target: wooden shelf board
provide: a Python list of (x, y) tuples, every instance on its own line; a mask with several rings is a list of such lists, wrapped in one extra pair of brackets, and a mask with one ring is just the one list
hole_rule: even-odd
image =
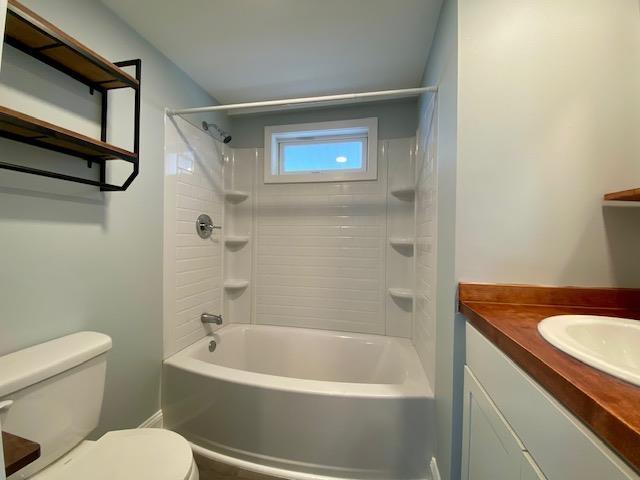
[(137, 159), (137, 154), (132, 152), (46, 122), (20, 112), (0, 106), (0, 136), (22, 142), (76, 156), (84, 159), (105, 160), (121, 159), (132, 162)]
[(39, 458), (41, 453), (39, 444), (37, 443), (9, 433), (2, 431), (3, 452), (5, 465), (5, 476), (11, 475)]
[(15, 0), (8, 0), (5, 34), (5, 42), (11, 45), (90, 86), (99, 90), (105, 90), (123, 88), (139, 89), (139, 81), (135, 78), (111, 62), (79, 42), (34, 12)]
[(604, 194), (604, 201), (619, 201), (640, 202), (640, 188), (633, 189)]

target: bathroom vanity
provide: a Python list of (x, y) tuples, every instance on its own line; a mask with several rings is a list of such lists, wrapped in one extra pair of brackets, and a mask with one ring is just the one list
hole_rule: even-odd
[(554, 480), (640, 480), (640, 388), (608, 375), (584, 364), (548, 344), (537, 331), (537, 323), (552, 315), (586, 313), (640, 319), (637, 290), (590, 289), (460, 284), (460, 308), (466, 319), (466, 364), (464, 374), (464, 405), (462, 479), (523, 480), (545, 479)]

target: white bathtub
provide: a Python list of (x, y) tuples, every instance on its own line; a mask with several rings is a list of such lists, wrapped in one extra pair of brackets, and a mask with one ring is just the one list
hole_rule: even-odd
[[(198, 453), (252, 470), (293, 479), (419, 479), (425, 477), (431, 456), (433, 395), (413, 347), (408, 340), (388, 337), (282, 327), (246, 325), (229, 325), (219, 330), (215, 336), (204, 338), (165, 361), (162, 399), (165, 427), (180, 433), (190, 440)], [(213, 353), (208, 350), (211, 339), (218, 345)]]

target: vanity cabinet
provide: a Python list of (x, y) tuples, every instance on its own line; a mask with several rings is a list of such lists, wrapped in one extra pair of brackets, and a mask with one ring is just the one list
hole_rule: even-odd
[(640, 480), (640, 476), (582, 423), (477, 330), (467, 322), (466, 331), (467, 355), (464, 378), (464, 402), (462, 480)]

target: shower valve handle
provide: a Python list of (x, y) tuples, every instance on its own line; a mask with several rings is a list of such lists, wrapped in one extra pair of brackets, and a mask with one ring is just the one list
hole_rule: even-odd
[(216, 229), (222, 229), (222, 226), (216, 225), (212, 225), (214, 224), (204, 222), (200, 222), (199, 225), (200, 229), (205, 230), (211, 230), (209, 231)]
[(222, 226), (214, 225), (212, 220), (210, 216), (205, 214), (201, 214), (196, 221), (196, 229), (197, 233), (200, 237), (204, 239), (208, 239), (212, 234), (213, 230), (219, 229), (218, 230), (222, 229)]

